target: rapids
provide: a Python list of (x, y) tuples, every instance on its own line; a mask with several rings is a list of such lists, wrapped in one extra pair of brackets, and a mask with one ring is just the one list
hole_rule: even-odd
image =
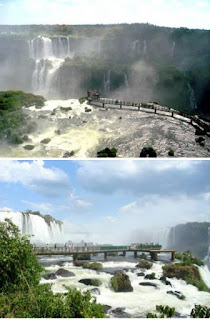
[[(109, 108), (104, 109), (87, 105), (87, 103), (80, 104), (77, 99), (71, 99), (67, 100), (52, 100), (46, 101), (45, 106), (39, 110), (34, 107), (23, 108), (28, 119), (37, 123), (37, 128), (33, 133), (27, 134), (30, 140), (20, 145), (10, 145), (6, 142), (2, 142), (0, 149), (2, 157), (15, 157), (32, 158), (36, 157), (53, 158), (62, 158), (66, 152), (70, 153), (73, 152), (73, 157), (77, 158), (96, 157), (98, 152), (106, 147), (115, 147), (118, 151), (117, 156), (121, 158), (132, 157), (138, 157), (143, 147), (148, 146), (152, 146), (157, 152), (158, 157), (167, 157), (169, 149), (173, 149), (176, 157), (209, 157), (210, 153), (210, 138), (205, 135), (205, 146), (201, 146), (195, 142), (195, 129), (190, 125), (180, 120), (164, 115), (152, 114), (149, 112), (113, 109)], [(31, 150), (26, 150), (24, 145), (32, 145), (35, 147)], [(50, 139), (49, 143), (41, 143), (45, 139)]]
[[(172, 287), (164, 284), (159, 280), (146, 280), (141, 276), (137, 276), (137, 272), (141, 272), (135, 268), (137, 261), (132, 257), (115, 257), (113, 261), (107, 261), (101, 260), (105, 272), (85, 269), (81, 267), (75, 267), (72, 261), (63, 262), (62, 267), (74, 273), (75, 277), (64, 278), (59, 277), (55, 280), (41, 280), (42, 283), (52, 283), (52, 290), (55, 292), (65, 292), (66, 290), (65, 285), (73, 288), (77, 288), (83, 291), (95, 288), (92, 286), (87, 286), (78, 282), (80, 279), (87, 278), (96, 278), (102, 280), (102, 285), (99, 287), (100, 295), (94, 295), (99, 303), (110, 306), (109, 315), (114, 318), (112, 311), (117, 308), (125, 308), (123, 311), (129, 315), (129, 317), (146, 317), (146, 312), (155, 312), (155, 305), (168, 305), (171, 307), (175, 307), (176, 311), (183, 316), (188, 317), (192, 308), (194, 307), (194, 304), (200, 304), (209, 306), (210, 300), (210, 293), (197, 291), (199, 290), (195, 287), (187, 284), (184, 280), (170, 279)], [(112, 275), (111, 273), (117, 270), (121, 270), (126, 268), (126, 272), (130, 279), (134, 291), (127, 293), (117, 293), (112, 290), (110, 282)], [(152, 269), (143, 271), (147, 274), (154, 272), (157, 278), (160, 278), (162, 274), (162, 267), (164, 263), (168, 263), (166, 260), (153, 263)], [(51, 261), (51, 265), (46, 268), (50, 272), (54, 272), (60, 267), (59, 264), (62, 258), (60, 258), (56, 261), (54, 256)], [(176, 290), (181, 292), (186, 298), (185, 300), (180, 300), (176, 297), (166, 293), (170, 290)], [(156, 284), (158, 288), (140, 286), (139, 283), (143, 281), (151, 282)], [(205, 282), (204, 272), (210, 279), (210, 272), (205, 267), (199, 268), (200, 272)], [(50, 263), (50, 258), (41, 258), (42, 263), (46, 262)]]

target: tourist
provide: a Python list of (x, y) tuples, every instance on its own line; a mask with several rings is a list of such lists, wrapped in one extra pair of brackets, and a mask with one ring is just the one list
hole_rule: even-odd
[(55, 243), (54, 248), (55, 253), (57, 250), (57, 245)]

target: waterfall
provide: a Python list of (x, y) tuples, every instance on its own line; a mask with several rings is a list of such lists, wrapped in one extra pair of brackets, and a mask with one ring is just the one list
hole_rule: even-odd
[(127, 87), (129, 87), (128, 78), (126, 73), (124, 73), (124, 81), (125, 87), (129, 88)]
[(101, 53), (101, 40), (99, 38), (98, 43), (98, 52)]
[(208, 267), (210, 271), (210, 227), (208, 227), (208, 248), (206, 258), (205, 256), (204, 260), (205, 263)]
[(171, 56), (173, 59), (174, 55), (175, 47), (176, 43), (174, 42), (172, 43), (171, 52)]
[(54, 221), (49, 224), (40, 216), (36, 215), (19, 212), (15, 212), (7, 209), (3, 209), (1, 210), (0, 211), (0, 221), (2, 222), (6, 218), (8, 218), (12, 220), (12, 222), (18, 226), (20, 230), (23, 235), (33, 235), (31, 239), (32, 239), (32, 242), (36, 242), (51, 243), (62, 241), (62, 231), (60, 225)]
[(111, 85), (110, 76), (110, 70), (108, 70), (107, 73), (105, 71), (104, 76), (104, 92), (105, 94), (109, 94), (110, 90), (110, 83)]
[(135, 40), (135, 41), (131, 43), (131, 47), (132, 51), (136, 54), (134, 55), (139, 55), (141, 50), (140, 49), (140, 41), (139, 40)]
[(71, 55), (71, 50), (70, 41), (70, 37), (68, 37), (67, 40), (67, 56), (70, 57)]
[(38, 37), (31, 40), (30, 39), (28, 43), (29, 45), (29, 51), (30, 57), (37, 60), (37, 59), (41, 60), (42, 59), (46, 59), (53, 56), (53, 52), (52, 41), (50, 38), (47, 38), (42, 36), (38, 36)]
[(163, 250), (164, 249), (168, 248), (169, 240), (170, 230), (172, 229), (168, 228), (165, 228), (161, 229), (154, 233), (153, 237), (152, 238), (152, 242), (158, 243), (158, 244), (162, 245)]
[(195, 95), (194, 91), (190, 84), (188, 82), (187, 87), (188, 85), (189, 99), (189, 103), (190, 109), (196, 109), (197, 107)]
[(143, 56), (146, 57), (147, 55), (147, 44), (146, 40), (143, 40)]

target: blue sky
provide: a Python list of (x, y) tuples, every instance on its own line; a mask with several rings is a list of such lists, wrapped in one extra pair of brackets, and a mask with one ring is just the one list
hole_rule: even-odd
[(30, 161), (0, 160), (0, 208), (10, 208), (16, 211), (23, 211), (28, 209), (37, 210), (44, 214), (51, 214), (54, 218), (64, 221), (64, 233), (74, 241), (82, 240), (80, 233), (84, 233), (84, 240), (96, 242), (111, 242), (120, 243), (137, 241), (142, 231), (149, 233), (153, 230), (171, 227), (177, 224), (195, 221), (210, 221), (210, 161), (182, 160), (159, 160), (151, 161), (145, 160), (141, 161), (137, 160), (101, 160), (69, 161), (61, 160), (57, 161), (41, 160)]
[(210, 0), (108, 0), (104, 1), (98, 0), (13, 0), (0, 0), (0, 24), (97, 24), (120, 23), (149, 23), (161, 26), (197, 28), (202, 29), (209, 29), (210, 13)]

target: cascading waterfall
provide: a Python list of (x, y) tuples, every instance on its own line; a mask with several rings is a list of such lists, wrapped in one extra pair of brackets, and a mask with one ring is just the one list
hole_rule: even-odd
[(124, 83), (126, 88), (128, 88), (129, 87), (128, 78), (126, 73), (124, 73)]
[(23, 235), (33, 235), (31, 239), (34, 242), (52, 243), (62, 241), (62, 232), (60, 224), (55, 222), (56, 221), (51, 222), (48, 224), (41, 216), (30, 214), (19, 212), (15, 212), (7, 209), (3, 209), (1, 210), (0, 211), (0, 221), (4, 221), (5, 218), (11, 219), (13, 223), (17, 225)]
[(191, 109), (196, 109), (197, 107), (195, 95), (194, 91), (190, 84), (188, 82), (187, 87), (188, 85), (189, 99), (189, 104)]
[(141, 48), (140, 41), (139, 40), (135, 40), (135, 41), (131, 43), (131, 47), (132, 51), (136, 54), (134, 55), (139, 55), (141, 50), (140, 46)]
[(147, 44), (146, 40), (143, 40), (143, 56), (146, 57), (147, 55)]
[(110, 90), (110, 86), (111, 82), (110, 77), (110, 73), (111, 73), (109, 69), (106, 74), (106, 71), (104, 74), (104, 92), (106, 95), (109, 94)]
[(208, 249), (206, 257), (205, 256), (204, 260), (205, 263), (208, 267), (210, 271), (210, 226), (208, 229)]
[(44, 95), (45, 97), (49, 96), (51, 92), (59, 92), (54, 87), (54, 83), (56, 83), (56, 74), (59, 68), (64, 61), (66, 57), (71, 57), (70, 37), (60, 37), (51, 39), (46, 37), (38, 36), (37, 38), (33, 39), (28, 42), (29, 46), (29, 53), (31, 58), (35, 60), (35, 65), (34, 70), (32, 74), (32, 90), (34, 93)]
[(171, 56), (173, 59), (175, 50), (176, 43), (174, 42), (172, 43), (171, 52)]
[(158, 231), (153, 235), (152, 242), (158, 243), (158, 244), (162, 245), (163, 250), (164, 249), (168, 248), (169, 237), (171, 229), (169, 228), (163, 228)]

